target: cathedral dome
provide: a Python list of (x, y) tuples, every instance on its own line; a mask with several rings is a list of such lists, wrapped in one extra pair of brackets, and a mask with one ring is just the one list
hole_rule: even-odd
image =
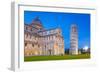
[(43, 28), (42, 23), (39, 18), (38, 16), (34, 18), (31, 24), (31, 26), (37, 29), (42, 29)]

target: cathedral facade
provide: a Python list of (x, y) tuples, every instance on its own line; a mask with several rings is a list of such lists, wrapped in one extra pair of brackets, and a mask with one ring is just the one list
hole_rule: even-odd
[(41, 55), (39, 56), (44, 55), (64, 55), (64, 40), (62, 36), (61, 29), (59, 28), (49, 29), (47, 30), (43, 28), (42, 23), (38, 17), (36, 17), (32, 22), (31, 24), (24, 24), (24, 56), (37, 56)]

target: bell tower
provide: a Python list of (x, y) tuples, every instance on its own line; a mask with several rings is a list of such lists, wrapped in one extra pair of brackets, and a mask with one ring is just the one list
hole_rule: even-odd
[(79, 54), (78, 53), (78, 32), (77, 25), (76, 24), (72, 24), (71, 26), (70, 35), (70, 54), (75, 55)]

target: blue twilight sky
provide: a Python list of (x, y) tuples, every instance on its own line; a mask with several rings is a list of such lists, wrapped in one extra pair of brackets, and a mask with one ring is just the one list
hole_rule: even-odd
[(86, 46), (90, 47), (90, 14), (76, 13), (70, 13), (56, 12), (41, 12), (37, 11), (39, 12), (35, 11), (24, 11), (24, 23), (30, 24), (34, 18), (38, 16), (41, 21), (44, 28), (47, 29), (60, 27), (62, 31), (62, 33), (64, 40), (65, 49), (70, 48), (70, 27), (72, 24), (76, 24), (78, 28), (78, 41), (79, 45), (78, 43), (79, 48), (84, 48), (82, 47)]

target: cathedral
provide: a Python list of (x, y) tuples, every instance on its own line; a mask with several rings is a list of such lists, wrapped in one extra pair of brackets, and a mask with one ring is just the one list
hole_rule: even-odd
[(58, 26), (58, 28), (46, 29), (43, 27), (42, 23), (39, 18), (40, 17), (35, 17), (31, 23), (32, 24), (24, 24), (24, 56), (40, 56), (44, 55), (42, 56), (53, 55), (64, 55), (64, 39), (63, 39), (61, 30)]

